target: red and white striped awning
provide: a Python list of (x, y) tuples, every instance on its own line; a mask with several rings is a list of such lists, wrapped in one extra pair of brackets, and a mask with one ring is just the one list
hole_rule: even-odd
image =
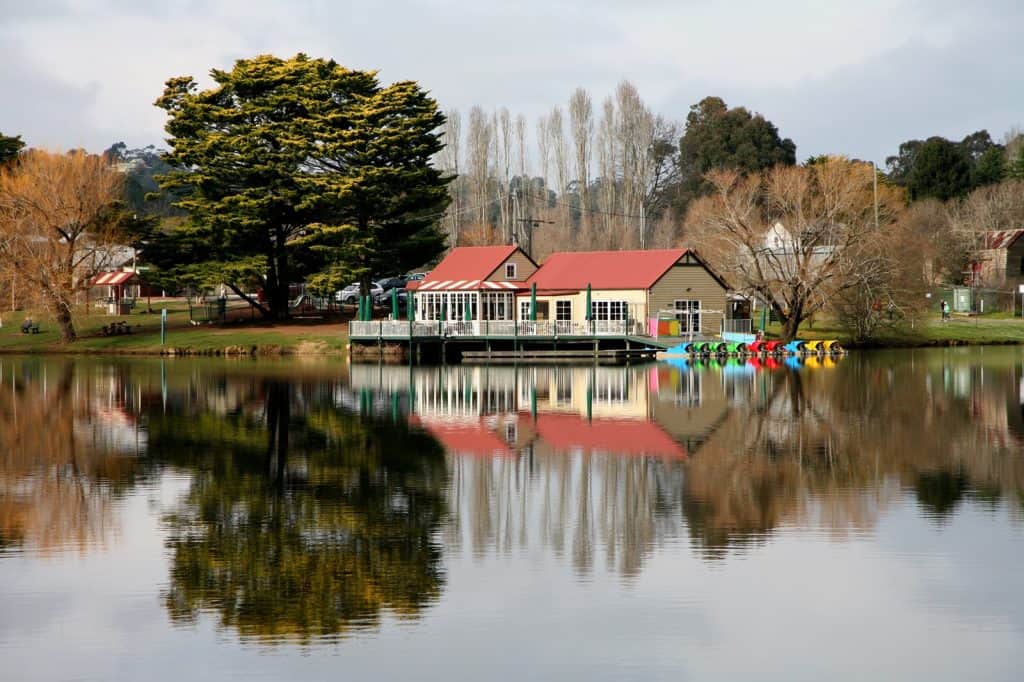
[(98, 286), (114, 286), (123, 284), (136, 276), (136, 273), (128, 271), (117, 271), (115, 272), (108, 272), (99, 274), (93, 281), (92, 284)]
[(475, 279), (473, 280), (458, 280), (424, 281), (417, 288), (418, 291), (440, 291), (463, 290), (516, 290), (520, 288), (520, 284), (515, 282), (495, 282)]

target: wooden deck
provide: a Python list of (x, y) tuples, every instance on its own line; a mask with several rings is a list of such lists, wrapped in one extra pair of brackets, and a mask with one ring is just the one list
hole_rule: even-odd
[(390, 355), (385, 349), (397, 350), (417, 359), (462, 359), (474, 362), (574, 362), (620, 363), (635, 359), (650, 359), (658, 352), (676, 345), (680, 339), (659, 339), (644, 334), (643, 325), (635, 321), (596, 321), (584, 324), (548, 321), (524, 322), (500, 321), (435, 321), (421, 322), (381, 320), (350, 323), (350, 339), (353, 356), (379, 353)]

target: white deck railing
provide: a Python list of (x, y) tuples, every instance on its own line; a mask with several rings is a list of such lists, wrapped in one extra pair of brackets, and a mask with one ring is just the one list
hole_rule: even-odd
[(378, 321), (350, 321), (350, 336), (356, 338), (405, 339), (413, 337), (548, 337), (633, 336), (648, 334), (641, 321), (606, 320), (585, 322), (552, 321), (407, 321), (382, 320)]

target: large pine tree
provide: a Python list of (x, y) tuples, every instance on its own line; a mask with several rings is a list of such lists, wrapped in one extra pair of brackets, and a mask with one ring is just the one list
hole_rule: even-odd
[(256, 284), (265, 291), (265, 301), (256, 303), (266, 316), (279, 319), (288, 314), (288, 284), (314, 275), (324, 287), (382, 272), (395, 272), (422, 264), (444, 249), (443, 239), (435, 225), (448, 200), (445, 177), (430, 165), (430, 159), (442, 146), (437, 130), (444, 121), (435, 101), (410, 81), (382, 88), (373, 72), (349, 70), (330, 60), (311, 59), (301, 54), (287, 61), (269, 55), (237, 61), (232, 71), (212, 70), (216, 87), (201, 92), (191, 76), (171, 79), (157, 105), (169, 112), (167, 162), (179, 169), (163, 179), (163, 186), (178, 193), (178, 204), (189, 212), (188, 224), (169, 238), (173, 243), (152, 249), (163, 256), (165, 263), (209, 282), (222, 281), (242, 296)]

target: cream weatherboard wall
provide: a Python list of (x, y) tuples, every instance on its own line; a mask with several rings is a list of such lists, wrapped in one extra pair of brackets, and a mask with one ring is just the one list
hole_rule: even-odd
[(684, 258), (665, 273), (648, 292), (647, 305), (651, 318), (660, 312), (674, 309), (676, 300), (699, 300), (701, 309), (713, 312), (701, 316), (701, 334), (716, 335), (721, 331), (721, 324), (727, 305), (727, 291), (703, 265), (696, 261)]
[[(646, 319), (647, 301), (647, 292), (643, 290), (595, 290), (591, 294), (591, 302), (606, 301), (618, 301), (627, 303), (629, 320)], [(548, 302), (548, 319), (554, 320), (556, 315), (556, 301), (567, 301), (571, 302), (572, 322), (583, 323), (587, 321), (586, 308), (586, 290), (578, 293), (550, 295), (537, 294), (538, 305), (542, 302)], [(524, 304), (520, 302), (529, 302), (531, 294), (527, 291), (518, 293), (517, 311)]]

